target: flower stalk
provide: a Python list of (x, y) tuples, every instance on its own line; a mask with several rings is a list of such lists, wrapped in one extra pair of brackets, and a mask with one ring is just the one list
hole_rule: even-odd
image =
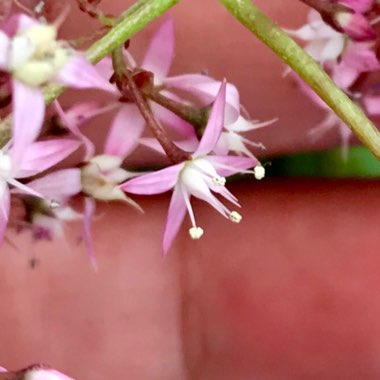
[(114, 79), (118, 87), (121, 92), (127, 91), (129, 96), (130, 96), (138, 108), (143, 118), (164, 150), (171, 162), (175, 163), (179, 163), (188, 159), (189, 155), (178, 147), (171, 141), (163, 128), (155, 118), (151, 110), (147, 101), (144, 97), (136, 83), (131, 72), (126, 67), (123, 55), (122, 46), (121, 46), (112, 52), (112, 61), (115, 74)]
[(380, 160), (380, 133), (366, 116), (360, 107), (352, 102), (350, 98), (340, 90), (322, 68), (291, 38), (255, 5), (249, 0), (219, 0), (225, 7), (237, 20), (254, 34), (277, 55), (297, 73), (341, 119), (356, 135), (363, 144)]

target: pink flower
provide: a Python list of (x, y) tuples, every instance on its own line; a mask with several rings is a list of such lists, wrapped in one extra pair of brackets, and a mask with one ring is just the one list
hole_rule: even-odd
[(338, 32), (325, 23), (318, 12), (314, 10), (310, 10), (308, 14), (308, 22), (300, 28), (296, 30), (285, 30), (291, 35), (306, 42), (305, 50), (308, 52), (313, 59), (322, 64), (329, 61), (336, 61), (343, 51), (345, 43), (345, 36), (341, 33)]
[(19, 160), (23, 151), (38, 136), (44, 117), (45, 109), (44, 98), (41, 86), (49, 82), (57, 82), (76, 88), (98, 88), (109, 91), (112, 86), (100, 76), (96, 69), (79, 53), (70, 48), (60, 41), (56, 41), (57, 31), (57, 26), (43, 24), (27, 16), (21, 14), (11, 18), (0, 33), (0, 70), (7, 72), (11, 75), (13, 84), (13, 135), (14, 141), (13, 146), (15, 159)]
[(226, 176), (246, 171), (256, 165), (258, 176), (263, 170), (257, 160), (248, 157), (226, 156), (219, 156), (212, 153), (223, 129), (225, 109), (226, 83), (223, 82), (213, 105), (207, 125), (198, 147), (189, 160), (137, 178), (131, 179), (120, 186), (124, 191), (135, 194), (157, 194), (173, 189), (173, 193), (170, 204), (163, 239), (163, 253), (167, 254), (178, 231), (184, 219), (187, 209), (192, 225), (189, 231), (191, 238), (198, 239), (203, 235), (203, 229), (197, 225), (190, 201), (192, 195), (207, 202), (225, 217), (238, 224), (242, 217), (238, 212), (232, 211), (215, 197), (212, 192), (219, 194), (236, 206), (240, 207), (236, 198), (225, 188)]
[(21, 192), (35, 196), (42, 197), (40, 193), (20, 182), (19, 179), (30, 177), (42, 172), (61, 161), (79, 147), (80, 143), (74, 140), (63, 139), (57, 140), (49, 140), (37, 142), (29, 145), (24, 151), (22, 156), (17, 160), (14, 159), (14, 150), (12, 146), (8, 151), (5, 147), (0, 152), (0, 241), (2, 241), (5, 231), (7, 225), (10, 205), (10, 197), (9, 186), (16, 188)]
[(44, 197), (42, 199), (28, 198), (24, 201), (29, 204), (28, 211), (28, 218), (33, 235), (37, 239), (43, 238), (51, 240), (55, 237), (64, 237), (64, 222), (78, 219), (82, 216), (73, 210), (68, 204), (70, 198), (81, 192), (81, 172), (79, 168), (70, 168), (56, 171), (27, 183), (27, 187)]
[(332, 77), (335, 83), (341, 88), (347, 91), (351, 85), (357, 80), (360, 74), (375, 71), (380, 69), (380, 64), (374, 51), (372, 43), (364, 42), (350, 42), (342, 55), (340, 62), (332, 67)]

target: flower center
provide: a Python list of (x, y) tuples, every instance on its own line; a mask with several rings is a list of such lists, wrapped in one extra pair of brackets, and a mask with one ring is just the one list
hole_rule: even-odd
[(38, 86), (43, 84), (50, 80), (69, 60), (71, 56), (71, 51), (63, 47), (61, 43), (56, 40), (56, 27), (47, 25), (40, 25), (32, 28), (14, 37), (12, 41), (9, 66), (15, 77), (26, 84), (33, 86)]

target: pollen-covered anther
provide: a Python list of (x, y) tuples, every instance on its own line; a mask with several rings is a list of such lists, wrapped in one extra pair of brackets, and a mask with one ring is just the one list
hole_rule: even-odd
[(260, 180), (264, 178), (265, 176), (265, 168), (261, 165), (257, 165), (253, 170), (255, 178), (258, 180)]
[(233, 211), (229, 214), (229, 218), (232, 222), (237, 224), (241, 222), (242, 218), (241, 213), (240, 215), (237, 211)]
[(212, 179), (213, 183), (218, 186), (225, 186), (226, 182), (226, 178), (224, 177), (218, 176), (214, 176)]
[(204, 234), (204, 230), (200, 227), (191, 227), (189, 230), (189, 234), (191, 238), (191, 239), (196, 240), (200, 239), (203, 235)]

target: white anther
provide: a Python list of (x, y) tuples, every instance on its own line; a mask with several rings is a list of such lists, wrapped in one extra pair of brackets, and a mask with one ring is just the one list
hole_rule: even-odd
[(204, 232), (202, 228), (200, 227), (193, 227), (189, 229), (189, 232), (191, 239), (196, 240), (200, 239), (203, 236)]
[(234, 223), (238, 224), (242, 220), (242, 216), (236, 211), (232, 211), (229, 215), (229, 219)]
[(224, 177), (218, 176), (214, 176), (212, 179), (212, 181), (215, 185), (220, 186), (225, 186), (226, 182), (226, 179)]
[(258, 165), (252, 170), (254, 171), (254, 175), (257, 180), (260, 180), (264, 178), (265, 176), (265, 169), (262, 165)]

